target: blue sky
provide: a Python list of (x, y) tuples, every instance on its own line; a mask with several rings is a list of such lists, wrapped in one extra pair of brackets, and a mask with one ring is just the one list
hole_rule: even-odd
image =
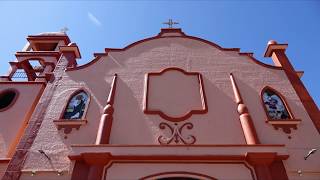
[(281, 43), (289, 43), (287, 55), (296, 69), (305, 71), (302, 80), (319, 107), (320, 103), (320, 85), (319, 81), (320, 75), (319, 69), (320, 61), (318, 54), (320, 47), (320, 1), (303, 0), (285, 1), (214, 1), (189, 1), (78, 1), (0, 1), (1, 40), (0, 51), (0, 74), (4, 75), (9, 67), (8, 61), (13, 61), (15, 58), (14, 53), (22, 49), (26, 42), (26, 36), (43, 32), (59, 31), (62, 27), (68, 27), (68, 34), (71, 40), (77, 43), (83, 56), (79, 63), (83, 64), (93, 59), (93, 52), (103, 52), (105, 47), (121, 48), (131, 43), (144, 38), (156, 35), (164, 25), (161, 23), (171, 18), (179, 22), (178, 27), (181, 27), (186, 34), (203, 38), (216, 43), (223, 47), (240, 47), (242, 52), (255, 52), (254, 56), (261, 61), (272, 64), (272, 60), (262, 57), (268, 40), (273, 39)]

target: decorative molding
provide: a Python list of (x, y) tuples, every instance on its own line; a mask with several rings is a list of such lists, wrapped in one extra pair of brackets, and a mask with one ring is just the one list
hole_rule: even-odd
[(161, 134), (158, 138), (158, 142), (162, 145), (165, 144), (169, 144), (173, 142), (177, 144), (180, 142), (187, 145), (193, 144), (197, 141), (196, 140), (195, 136), (191, 135), (189, 135), (186, 137), (185, 138), (182, 134), (183, 129), (186, 128), (190, 130), (193, 128), (193, 124), (189, 122), (182, 124), (179, 128), (178, 123), (174, 123), (174, 125), (173, 127), (168, 124), (164, 122), (163, 122), (159, 124), (159, 128), (163, 130), (167, 128), (166, 127), (170, 130), (170, 137), (166, 138), (162, 135)]
[(257, 135), (251, 116), (245, 104), (244, 103), (234, 77), (232, 73), (230, 73), (230, 79), (231, 81), (234, 94), (237, 105), (237, 110), (239, 114), (239, 118), (244, 134), (247, 144), (260, 144), (260, 142)]
[(112, 125), (114, 108), (113, 107), (115, 96), (116, 87), (117, 79), (117, 74), (114, 74), (114, 76), (111, 85), (109, 95), (107, 100), (107, 104), (104, 109), (104, 111), (101, 117), (98, 130), (95, 144), (107, 144), (109, 143), (111, 130)]
[[(103, 166), (105, 163), (105, 174), (108, 174), (107, 170), (115, 163), (145, 163), (162, 164), (166, 163), (185, 164), (190, 164), (194, 163), (199, 164), (214, 164), (218, 163), (227, 164), (242, 164), (251, 171), (252, 179), (263, 179), (266, 174), (258, 172), (262, 163), (264, 172), (274, 177), (274, 174), (282, 175), (286, 176), (286, 172), (283, 167), (275, 166), (279, 169), (272, 168), (269, 172), (268, 168), (274, 166), (274, 162), (281, 162), (290, 158), (284, 144), (272, 145), (262, 144), (256, 145), (238, 144), (226, 145), (228, 144), (214, 145), (205, 144), (207, 145), (157, 145), (109, 145), (90, 145), (72, 145), (73, 153), (67, 157), (75, 163), (86, 163), (73, 171), (73, 174), (88, 174), (83, 171), (91, 171), (91, 167), (95, 167), (97, 164)], [(270, 158), (275, 161), (269, 165)], [(249, 161), (253, 163), (253, 167), (248, 165)], [(242, 147), (247, 149), (238, 150), (240, 149), (234, 147)], [(201, 151), (210, 146), (212, 149), (208, 149)], [(116, 155), (110, 153), (112, 152), (117, 152)], [(219, 147), (224, 148), (217, 151)], [(179, 154), (171, 153), (173, 152), (179, 152)], [(87, 176), (82, 179), (88, 179)], [(275, 179), (282, 179), (280, 178), (272, 178)]]
[[(267, 123), (271, 125), (277, 130), (280, 128), (281, 129), (287, 134), (290, 134), (291, 133), (291, 129), (293, 129), (297, 130), (297, 125), (301, 123), (301, 120), (299, 119), (291, 119), (275, 120), (268, 120), (270, 119), (266, 120), (266, 124)], [(289, 136), (288, 138), (290, 139), (291, 137)]]
[[(264, 149), (268, 147), (277, 148), (283, 148), (287, 145), (283, 144), (256, 144), (252, 145), (244, 144), (195, 144), (191, 146), (193, 147), (200, 148), (225, 148), (230, 147), (247, 148), (256, 147), (260, 148), (264, 148)], [(168, 146), (164, 146), (155, 144), (102, 144), (98, 145), (92, 144), (72, 144), (71, 146), (74, 148), (89, 148), (91, 147), (102, 148), (106, 147), (111, 148), (127, 148), (131, 147), (140, 148), (146, 148), (150, 147), (157, 148), (155, 147), (164, 148), (168, 148)], [(170, 148), (175, 147), (189, 147), (188, 145), (180, 144), (169, 145)]]
[(6, 164), (10, 162), (11, 158), (0, 158), (0, 164)]
[(61, 120), (57, 120), (53, 121), (55, 125), (56, 125), (58, 130), (64, 129), (64, 134), (65, 134), (64, 138), (67, 139), (67, 134), (69, 134), (73, 131), (71, 130), (74, 129), (79, 130), (81, 126), (87, 124), (87, 120), (83, 119), (74, 119), (70, 120), (62, 119)]
[[(78, 70), (85, 68), (94, 64), (102, 57), (104, 56), (108, 56), (109, 51), (110, 52), (118, 52), (125, 51), (133, 47), (145, 42), (158, 39), (165, 38), (180, 38), (189, 39), (201, 42), (207, 44), (216, 48), (222, 51), (231, 51), (235, 52), (239, 54), (239, 56), (244, 56), (248, 57), (248, 59), (254, 63), (264, 67), (267, 68), (278, 70), (283, 70), (283, 68), (267, 64), (264, 63), (258, 60), (253, 57), (253, 53), (240, 52), (240, 48), (224, 48), (210, 41), (196, 37), (192, 36), (186, 35), (180, 30), (182, 29), (161, 29), (161, 31), (158, 35), (148, 38), (137, 41), (125, 47), (120, 49), (112, 48), (105, 48), (105, 52), (103, 53), (94, 53), (95, 58), (91, 61), (86, 64), (79, 66), (71, 68), (68, 68), (67, 71), (71, 71)], [(181, 35), (177, 36), (163, 36), (164, 33), (178, 33)]]
[(285, 51), (288, 46), (288, 44), (280, 44), (274, 43), (276, 44), (272, 43), (268, 43), (268, 45), (265, 51), (264, 56), (265, 57), (271, 57), (273, 52), (276, 50), (281, 50)]
[(71, 42), (68, 36), (66, 35), (57, 35), (53, 36), (49, 35), (29, 35), (27, 38), (27, 39), (30, 43), (35, 42), (41, 42), (45, 41), (54, 42), (60, 42), (58, 41), (63, 40), (66, 45), (70, 43)]
[[(196, 72), (187, 72), (182, 69), (175, 67), (170, 67), (172, 68), (167, 68), (163, 70), (160, 72), (155, 72), (147, 73), (145, 77), (144, 98), (144, 105), (143, 109), (145, 114), (156, 114), (163, 118), (163, 119), (174, 122), (178, 122), (183, 121), (189, 118), (194, 114), (204, 114), (208, 112), (208, 108), (207, 105), (205, 92), (204, 90), (202, 77), (200, 73)], [(176, 117), (172, 117), (164, 113), (163, 111), (159, 110), (153, 110), (149, 109), (149, 103), (148, 99), (149, 93), (149, 76), (160, 76), (166, 72), (168, 71), (177, 71), (183, 73), (184, 75), (191, 76), (197, 76), (198, 79), (200, 96), (201, 104), (202, 108), (199, 110), (191, 110), (183, 115), (184, 116)]]
[(55, 57), (57, 61), (58, 60), (60, 56), (60, 52), (56, 51), (20, 51), (16, 52), (15, 56), (18, 57), (38, 57), (36, 58), (45, 57)]
[[(77, 166), (73, 171), (73, 180), (77, 179), (77, 174), (83, 174), (87, 177), (81, 177), (81, 180), (90, 179), (90, 170), (96, 170), (92, 167), (101, 167), (105, 166), (105, 175), (107, 174), (107, 170), (115, 163), (153, 163), (157, 164), (170, 163), (178, 163), (186, 164), (184, 163), (211, 164), (243, 164), (250, 172), (253, 180), (256, 180), (255, 175), (256, 173), (257, 179), (264, 179), (266, 175), (269, 176), (273, 176), (273, 172), (267, 169), (272, 166), (274, 162), (278, 161), (282, 161), (288, 159), (288, 156), (282, 156), (272, 152), (268, 153), (262, 152), (249, 152), (246, 154), (238, 156), (232, 155), (232, 154), (224, 156), (218, 155), (220, 156), (204, 155), (197, 156), (183, 155), (153, 155), (149, 156), (145, 155), (114, 155), (109, 152), (90, 152), (77, 155), (68, 156), (70, 160), (75, 161), (75, 163), (83, 163), (82, 166)], [(100, 170), (95, 171), (95, 176), (102, 178), (103, 173), (100, 168), (96, 168)], [(278, 174), (282, 174), (286, 175), (286, 171), (279, 171)], [(252, 165), (253, 167), (248, 166), (248, 163)]]
[(61, 54), (65, 52), (70, 52), (74, 53), (76, 59), (77, 58), (81, 58), (81, 56), (80, 51), (78, 47), (75, 43), (71, 45), (59, 46), (59, 51)]

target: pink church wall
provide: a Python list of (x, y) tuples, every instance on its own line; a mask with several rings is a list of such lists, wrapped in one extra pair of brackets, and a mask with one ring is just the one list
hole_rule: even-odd
[(9, 159), (5, 160), (2, 158), (0, 160), (0, 178), (2, 178), (5, 172), (8, 165)]
[[(39, 171), (53, 171), (57, 169), (65, 171), (69, 171), (72, 167), (70, 160), (66, 157), (73, 151), (70, 144), (94, 144), (101, 114), (106, 103), (113, 74), (118, 73), (117, 89), (115, 96), (113, 123), (111, 131), (111, 144), (159, 144), (158, 139), (159, 135), (170, 136), (168, 129), (161, 130), (158, 125), (164, 121), (173, 127), (173, 122), (165, 121), (158, 115), (146, 114), (143, 111), (145, 79), (145, 73), (157, 72), (170, 67), (177, 67), (187, 72), (198, 72), (202, 75), (208, 108), (208, 112), (204, 114), (195, 114), (182, 123), (189, 122), (193, 124), (193, 129), (183, 131), (183, 136), (193, 135), (197, 138), (195, 144), (246, 144), (237, 111), (229, 75), (232, 71), (239, 86), (240, 92), (252, 118), (259, 138), (262, 144), (285, 144), (291, 157), (284, 163), (287, 171), (296, 171), (299, 167), (303, 167), (307, 170), (319, 171), (319, 155), (314, 156), (306, 163), (302, 155), (308, 152), (309, 148), (320, 146), (316, 140), (319, 135), (282, 70), (262, 66), (254, 62), (247, 56), (240, 56), (236, 51), (224, 51), (199, 41), (188, 39), (171, 37), (147, 41), (121, 52), (110, 52), (88, 67), (78, 70), (65, 72), (56, 89), (35, 142), (32, 147), (23, 170), (30, 172), (35, 169)], [(295, 117), (302, 120), (297, 130), (293, 130), (288, 140), (288, 135), (281, 130), (276, 130), (270, 125), (265, 122), (266, 116), (261, 103), (260, 91), (267, 85), (280, 92), (286, 99)], [(79, 130), (74, 130), (64, 139), (64, 133), (57, 130), (53, 121), (59, 120), (70, 95), (75, 91), (82, 88), (90, 93), (90, 103), (86, 116), (88, 123), (81, 126)], [(124, 169), (134, 173), (130, 168), (142, 168), (148, 165), (131, 166), (127, 165), (115, 165), (111, 171), (115, 177), (120, 176)], [(53, 160), (54, 168), (51, 167), (47, 160), (36, 151), (41, 148), (48, 151)], [(248, 172), (239, 165), (232, 165), (233, 170), (247, 178)], [(169, 170), (166, 165), (157, 165), (164, 170)], [(297, 177), (294, 173), (289, 174), (289, 179)], [(150, 174), (156, 171), (150, 168)], [(204, 168), (208, 172), (213, 172), (208, 169)]]
[(186, 114), (191, 110), (199, 110), (203, 109), (202, 104), (200, 90), (199, 80), (197, 75), (186, 75), (179, 71), (175, 70), (171, 70), (155, 77), (149, 76), (148, 79), (149, 84), (147, 99), (148, 103), (148, 109), (153, 110), (160, 110), (166, 115), (173, 118), (182, 117)]
[[(156, 115), (145, 115), (141, 110), (143, 106), (143, 99), (144, 75), (149, 72), (158, 72), (169, 67), (178, 67), (187, 71), (191, 71), (200, 72), (203, 76), (204, 86), (208, 102), (209, 110), (207, 114), (201, 115), (193, 115), (188, 121), (196, 123), (196, 127), (189, 133), (197, 134), (198, 144), (220, 144), (224, 143), (231, 144), (245, 143), (242, 134), (240, 125), (237, 120), (238, 116), (235, 110), (236, 105), (233, 101), (232, 88), (228, 89), (229, 97), (214, 84), (214, 78), (209, 70), (203, 70), (200, 68), (192, 68), (197, 64), (201, 64), (198, 66), (209, 66), (210, 58), (220, 51), (205, 44), (195, 41), (187, 42), (183, 39), (168, 40), (166, 39), (152, 41), (146, 42), (142, 45), (128, 49), (126, 52), (115, 52), (109, 53), (111, 58), (105, 57), (92, 66), (79, 71), (71, 71), (70, 75), (76, 74), (80, 76), (81, 71), (88, 73), (98, 66), (103, 67), (109, 67), (109, 71), (105, 72), (105, 69), (96, 70), (97, 73), (101, 72), (110, 74), (118, 73), (119, 77), (115, 99), (115, 107), (114, 120), (111, 137), (111, 142), (115, 144), (152, 144), (157, 143), (157, 138), (160, 134), (158, 126), (162, 119)], [(224, 72), (226, 82), (230, 84), (228, 72)], [(221, 138), (221, 134), (229, 133), (228, 137)], [(191, 58), (187, 56), (188, 52), (192, 52)], [(131, 134), (125, 134), (122, 132), (130, 132)], [(207, 132), (212, 132), (212, 135), (208, 135)], [(190, 50), (192, 46), (196, 50)], [(235, 107), (233, 109), (228, 107)]]
[[(1, 123), (0, 130), (1, 134), (0, 135), (0, 158), (4, 158), (8, 157), (8, 153), (10, 153), (10, 148), (16, 148), (14, 147), (9, 147), (14, 144), (19, 135), (21, 136), (21, 133), (23, 133), (23, 129), (28, 121), (33, 109), (34, 108), (41, 93), (42, 88), (44, 87), (42, 83), (0, 83), (0, 92), (7, 89), (13, 89), (17, 91), (17, 98), (14, 104), (8, 109), (4, 111), (0, 112), (0, 119)], [(11, 149), (12, 152), (15, 149)]]
[(59, 176), (57, 172), (37, 172), (33, 175), (31, 175), (31, 172), (25, 172), (21, 175), (20, 179), (25, 180), (69, 180), (71, 179), (71, 175), (67, 172), (64, 172), (64, 173), (60, 175)]
[(0, 132), (0, 177), (2, 177), (6, 169), (10, 159), (21, 136), (33, 110), (41, 95), (44, 85), (41, 83), (0, 83), (0, 93), (5, 90), (12, 89), (16, 91), (17, 95), (16, 99), (13, 104), (9, 106), (6, 110), (0, 112), (0, 120), (1, 121)]
[[(237, 79), (239, 87), (243, 93), (245, 103), (248, 107), (250, 113), (253, 119), (261, 142), (267, 144), (285, 144), (291, 157), (283, 163), (286, 168), (290, 179), (318, 179), (317, 172), (320, 174), (320, 154), (314, 154), (308, 161), (304, 160), (304, 156), (313, 148), (319, 147), (320, 144), (318, 140), (319, 134), (316, 129), (291, 85), (287, 80), (285, 75), (282, 73), (275, 74), (274, 72), (269, 72), (271, 73), (266, 75), (271, 81), (267, 81), (261, 77), (258, 78), (254, 81), (259, 81), (263, 80), (262, 83), (248, 83), (246, 80), (249, 76), (243, 77), (239, 74)], [(281, 129), (275, 130), (273, 126), (266, 123), (267, 117), (262, 105), (260, 95), (261, 90), (267, 85), (275, 89), (284, 96), (295, 118), (302, 120), (300, 124), (298, 125), (297, 130), (291, 130), (290, 134), (284, 133)], [(298, 170), (304, 171), (303, 177), (298, 175)], [(256, 74), (253, 72), (252, 78)]]

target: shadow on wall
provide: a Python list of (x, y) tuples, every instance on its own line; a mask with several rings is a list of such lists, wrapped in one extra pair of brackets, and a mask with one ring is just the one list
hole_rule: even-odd
[[(262, 83), (258, 85), (257, 85), (255, 89), (251, 87), (248, 83), (243, 81), (238, 77), (238, 79), (236, 76), (236, 80), (239, 87), (244, 102), (247, 107), (250, 114), (259, 139), (262, 144), (286, 144), (288, 140), (288, 135), (290, 134), (285, 134), (281, 129), (275, 130), (273, 126), (267, 123), (266, 124), (267, 117), (266, 113), (264, 109), (264, 103), (262, 102), (261, 95), (261, 90), (267, 85), (262, 85)], [(277, 90), (277, 88), (271, 85), (269, 86)], [(293, 129), (291, 135), (295, 133)], [(290, 103), (289, 106), (291, 106)]]
[[(207, 100), (208, 108), (208, 113), (203, 115), (193, 115), (192, 118), (193, 120), (194, 118), (195, 126), (199, 131), (194, 131), (198, 134), (197, 139), (197, 144), (245, 144), (245, 141), (242, 129), (239, 120), (239, 116), (237, 113), (237, 106), (234, 99), (232, 99), (224, 92), (220, 89), (210, 80), (205, 76), (203, 76), (204, 86), (205, 91)], [(227, 88), (231, 88), (231, 82), (225, 87)], [(212, 135), (207, 136), (209, 131)], [(228, 83), (227, 79), (223, 83)], [(196, 127), (198, 123), (201, 126)], [(227, 78), (229, 77), (227, 73), (226, 75)]]
[[(154, 53), (156, 57), (160, 57), (161, 55), (160, 54), (164, 55), (168, 55), (169, 52), (169, 55), (172, 51), (176, 53), (181, 50), (181, 53), (191, 52), (191, 50), (200, 50), (205, 51), (204, 48), (205, 47), (211, 48), (209, 47), (216, 48), (214, 47), (199, 41), (181, 38), (175, 39), (174, 43), (170, 37), (169, 39), (163, 38), (163, 39), (159, 39), (143, 42), (143, 43), (120, 52), (111, 53), (110, 56), (111, 59), (117, 62), (117, 64), (123, 67), (126, 61), (127, 61), (132, 58), (133, 59), (140, 57), (144, 57), (142, 53)], [(179, 47), (175, 49), (171, 47)], [(148, 61), (148, 59), (145, 60)], [(112, 52), (114, 51), (109, 51)]]
[(288, 145), (289, 143), (291, 147), (294, 146), (298, 147), (297, 146), (311, 149), (316, 146), (317, 147), (319, 147), (320, 143), (318, 139), (316, 138), (309, 138), (319, 135), (319, 134), (313, 122), (310, 118), (304, 107), (301, 103), (300, 100), (295, 100), (297, 101), (287, 98), (286, 99), (287, 102), (290, 107), (292, 113), (296, 119), (301, 119), (301, 123), (297, 125), (297, 130), (292, 130), (291, 137), (292, 135), (292, 137), (291, 141), (287, 142)]
[[(64, 139), (64, 129), (59, 130), (60, 139), (67, 145), (78, 144), (92, 144), (95, 142), (96, 134), (100, 120), (101, 115), (103, 107), (100, 103), (99, 100), (93, 92), (85, 85), (77, 85), (69, 89), (62, 92), (55, 100), (53, 107), (58, 111), (55, 116), (54, 120), (59, 120), (60, 116), (62, 119), (62, 115), (64, 112), (68, 102), (72, 94), (80, 89), (85, 89), (90, 97), (90, 99), (87, 110), (84, 114), (84, 118), (89, 122), (87, 124), (83, 125), (77, 131), (74, 127), (68, 135), (67, 133), (67, 139)], [(69, 120), (72, 121), (78, 121), (76, 120)], [(109, 92), (105, 92), (106, 94)]]
[[(114, 118), (112, 126), (111, 135), (111, 143), (114, 144), (154, 144), (154, 139), (152, 129), (155, 129), (148, 123), (153, 120), (147, 118), (143, 113), (142, 104), (143, 99), (138, 99), (142, 102), (139, 103), (133, 92), (127, 84), (121, 78), (119, 75), (117, 83), (117, 88), (115, 97), (114, 110)], [(143, 83), (139, 86), (143, 87)]]

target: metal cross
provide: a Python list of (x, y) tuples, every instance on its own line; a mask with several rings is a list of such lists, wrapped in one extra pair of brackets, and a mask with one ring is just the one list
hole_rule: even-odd
[(173, 29), (173, 25), (178, 24), (180, 23), (176, 22), (173, 22), (172, 18), (171, 20), (170, 18), (168, 22), (164, 22), (163, 24), (167, 24), (171, 30), (172, 27)]
[(65, 33), (69, 30), (67, 27), (63, 27), (65, 28), (60, 29), (60, 32)]

